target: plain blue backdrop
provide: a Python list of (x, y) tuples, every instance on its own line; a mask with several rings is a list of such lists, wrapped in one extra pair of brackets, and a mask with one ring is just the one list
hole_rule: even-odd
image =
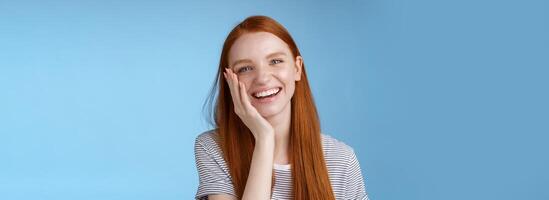
[(271, 16), (289, 29), (303, 55), (324, 131), (353, 147), (359, 159), (371, 199), (378, 200), (422, 199), (549, 199), (549, 93), (549, 2), (538, 0), (514, 1), (478, 0), (445, 1), (433, 0), (400, 1), (396, 0), (334, 1), (239, 1), (229, 2), (203, 1), (197, 2), (171, 1), (38, 1), (0, 0), (0, 200), (129, 199), (193, 199), (198, 183), (193, 151), (194, 137), (209, 128), (202, 112), (202, 106), (214, 78), (223, 41), (230, 30), (247, 16), (258, 14)]

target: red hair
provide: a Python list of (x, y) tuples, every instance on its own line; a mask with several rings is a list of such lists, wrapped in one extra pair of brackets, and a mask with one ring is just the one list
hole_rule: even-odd
[[(287, 30), (280, 24), (271, 18), (264, 16), (252, 16), (247, 18), (239, 24), (228, 34), (222, 49), (217, 75), (208, 100), (210, 106), (216, 90), (216, 86), (220, 88), (216, 98), (214, 114), (212, 115), (218, 136), (218, 143), (222, 150), (232, 178), (234, 188), (237, 196), (242, 197), (250, 169), (252, 155), (254, 147), (254, 137), (250, 131), (235, 113), (229, 88), (222, 73), (224, 69), (228, 64), (228, 54), (231, 47), (238, 38), (246, 33), (261, 32), (266, 32), (274, 34), (288, 45), (294, 59), (301, 55), (294, 41)], [(295, 83), (295, 91), (291, 101), (290, 142), (290, 163), (292, 167), (293, 194), (295, 199), (300, 200), (310, 199), (321, 200), (330, 200), (335, 199), (330, 182), (322, 148), (319, 119), (316, 108), (308, 82), (305, 67), (303, 63), (301, 79)]]

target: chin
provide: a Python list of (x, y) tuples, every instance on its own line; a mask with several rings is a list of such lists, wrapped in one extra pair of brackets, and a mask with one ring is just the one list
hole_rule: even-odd
[(264, 109), (259, 109), (258, 111), (261, 116), (265, 118), (268, 118), (273, 116), (279, 113), (280, 111), (280, 109), (270, 108), (262, 108)]
[(286, 110), (290, 103), (291, 102), (287, 102), (286, 105), (282, 104), (282, 106), (279, 101), (278, 104), (270, 105), (257, 108), (256, 106), (256, 108), (258, 112), (261, 116), (265, 118), (269, 118), (279, 114), (285, 112), (285, 108)]
[(263, 104), (255, 105), (254, 106), (260, 115), (265, 118), (269, 118), (284, 112), (290, 105), (290, 100), (287, 99), (283, 96), (279, 96), (279, 99), (277, 99), (273, 102), (267, 104)]

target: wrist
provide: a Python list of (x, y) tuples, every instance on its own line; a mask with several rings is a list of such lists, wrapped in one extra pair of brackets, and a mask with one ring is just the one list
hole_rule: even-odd
[(274, 133), (266, 133), (264, 134), (260, 134), (260, 136), (256, 138), (255, 139), (255, 143), (257, 147), (257, 145), (264, 146), (272, 146), (274, 147), (275, 140)]

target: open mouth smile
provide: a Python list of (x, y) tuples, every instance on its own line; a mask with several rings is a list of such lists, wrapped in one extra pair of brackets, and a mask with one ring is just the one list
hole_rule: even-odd
[(282, 89), (281, 87), (278, 87), (270, 89), (264, 91), (253, 93), (252, 96), (253, 96), (255, 101), (261, 103), (265, 103), (272, 102)]

